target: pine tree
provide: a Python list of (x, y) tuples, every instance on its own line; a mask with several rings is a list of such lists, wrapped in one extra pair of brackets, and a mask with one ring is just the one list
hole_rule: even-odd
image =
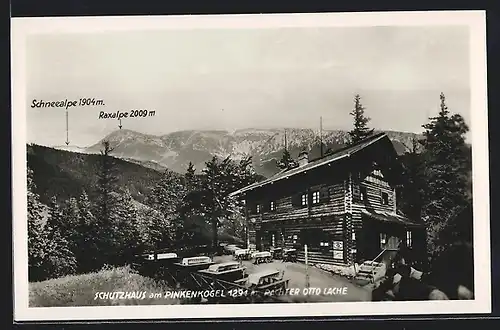
[(221, 161), (215, 155), (210, 161), (206, 162), (206, 167), (203, 171), (202, 192), (203, 190), (202, 203), (203, 213), (210, 219), (211, 229), (213, 237), (212, 242), (214, 250), (218, 248), (218, 230), (223, 220), (230, 218), (237, 212), (240, 206), (235, 199), (230, 197), (230, 193), (251, 183), (255, 182), (257, 178), (252, 166), (251, 158), (243, 159), (240, 163), (236, 164), (228, 157)]
[(440, 94), (440, 111), (437, 117), (430, 118), (430, 122), (424, 125), (424, 138), (421, 142), (425, 149), (424, 153), (425, 161), (425, 190), (422, 216), (427, 220), (428, 228), (428, 246), (431, 253), (439, 253), (449, 245), (453, 243), (446, 239), (455, 236), (448, 231), (453, 230), (452, 221), (469, 207), (471, 202), (467, 197), (468, 185), (467, 177), (469, 165), (465, 152), (465, 135), (468, 131), (468, 127), (461, 116), (457, 114), (451, 115), (447, 107), (444, 94)]
[(142, 245), (142, 249), (147, 250), (156, 250), (168, 248), (173, 245), (171, 232), (170, 223), (166, 221), (163, 215), (155, 210), (151, 209), (147, 211), (145, 217), (149, 219), (146, 236), (142, 237), (143, 244)]
[(80, 240), (81, 230), (79, 227), (81, 222), (80, 219), (80, 211), (78, 207), (78, 202), (76, 198), (72, 197), (65, 201), (65, 204), (63, 210), (63, 216), (65, 220), (61, 225), (61, 231), (67, 238), (71, 251), (76, 252), (80, 249)]
[(288, 150), (286, 148), (283, 153), (282, 158), (278, 161), (277, 165), (279, 169), (284, 170), (292, 168), (297, 166), (297, 162), (292, 158)]
[(109, 141), (104, 141), (100, 159), (100, 165), (98, 173), (98, 196), (96, 206), (95, 215), (98, 227), (98, 241), (101, 260), (98, 262), (104, 264), (106, 263), (111, 264), (115, 263), (115, 258), (119, 252), (115, 237), (117, 232), (115, 211), (119, 208), (117, 201), (116, 187), (118, 179), (116, 172), (116, 165), (111, 154), (113, 150), (110, 146)]
[(39, 196), (36, 192), (36, 186), (33, 180), (33, 171), (28, 166), (27, 175), (27, 195), (28, 227), (28, 255), (29, 277), (29, 281), (37, 281), (43, 279), (45, 276), (44, 272), (45, 248), (47, 241), (43, 225), (43, 207)]
[(99, 226), (92, 212), (92, 206), (88, 198), (86, 191), (83, 191), (78, 199), (79, 219), (80, 222), (78, 226), (79, 238), (79, 252), (76, 253), (78, 264), (78, 271), (80, 273), (93, 271), (101, 268), (99, 246)]
[(229, 176), (236, 175), (236, 179), (234, 183), (236, 185), (233, 187), (235, 190), (249, 185), (257, 181), (257, 174), (254, 169), (252, 165), (252, 157), (248, 156), (240, 160), (237, 167), (237, 171), (228, 173)]
[(199, 183), (197, 178), (196, 175), (196, 170), (193, 163), (189, 161), (189, 164), (185, 174), (184, 177), (186, 185), (186, 189), (187, 191), (191, 191), (197, 188)]
[(367, 125), (370, 120), (371, 119), (365, 116), (365, 109), (361, 103), (361, 98), (359, 94), (355, 94), (354, 101), (355, 105), (353, 110), (350, 114), (354, 119), (354, 128), (348, 133), (350, 138), (349, 144), (354, 144), (366, 138), (372, 134), (374, 130), (373, 129), (369, 129)]
[(412, 140), (412, 145), (409, 147), (407, 152), (403, 155), (401, 157), (404, 169), (404, 177), (406, 181), (402, 188), (398, 193), (402, 193), (398, 199), (400, 205), (398, 208), (406, 215), (413, 219), (421, 220), (422, 204), (422, 199), (423, 197), (425, 184), (424, 179), (424, 174), (425, 164), (422, 156), (418, 149), (418, 141), (415, 136)]
[[(174, 234), (174, 241), (182, 241), (183, 225), (183, 221), (180, 216), (182, 202), (186, 195), (186, 190), (179, 175), (167, 169), (163, 174), (160, 180), (153, 189), (150, 199), (150, 204), (162, 214), (161, 219), (157, 219), (158, 221), (155, 228), (159, 231), (163, 230), (166, 233), (156, 236), (161, 238), (161, 241), (165, 241), (165, 238), (171, 236), (166, 232), (172, 230)], [(157, 227), (163, 223), (166, 227), (162, 229)], [(192, 181), (196, 180), (193, 176)]]
[(46, 226), (47, 240), (47, 244), (45, 248), (46, 254), (45, 266), (47, 270), (47, 274), (52, 278), (59, 277), (74, 273), (76, 269), (76, 260), (64, 232), (64, 217), (55, 197), (53, 196), (49, 208), (49, 215)]
[(138, 212), (129, 190), (127, 189), (120, 195), (119, 200), (120, 208), (116, 210), (117, 225), (116, 242), (120, 252), (118, 259), (120, 264), (123, 264), (132, 258), (135, 254), (139, 253), (138, 249), (140, 245), (140, 234)]
[(204, 176), (203, 181), (203, 190), (204, 194), (203, 203), (203, 208), (210, 220), (212, 235), (212, 246), (215, 252), (218, 247), (218, 229), (221, 223), (221, 218), (225, 216), (229, 207), (227, 197), (231, 191), (232, 185), (232, 181), (227, 174), (231, 172), (234, 168), (230, 158), (228, 157), (220, 162), (215, 155), (210, 161), (206, 162), (206, 167), (203, 171)]
[(185, 193), (185, 189), (179, 176), (172, 171), (167, 169), (164, 172), (160, 180), (153, 189), (150, 199), (150, 203), (155, 206), (155, 208), (163, 214), (166, 219), (172, 219), (175, 215), (178, 209), (178, 205)]

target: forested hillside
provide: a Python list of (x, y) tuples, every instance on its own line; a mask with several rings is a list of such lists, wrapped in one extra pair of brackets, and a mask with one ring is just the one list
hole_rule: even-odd
[(229, 158), (220, 159), (214, 156), (197, 175), (193, 163), (181, 174), (168, 170), (161, 172), (116, 158), (110, 155), (112, 149), (108, 142), (103, 142), (101, 155), (80, 154), (33, 145), (28, 146), (28, 224), (30, 281), (36, 281), (73, 274), (98, 270), (105, 265), (121, 266), (129, 263), (139, 254), (156, 250), (166, 250), (183, 251), (202, 246), (217, 248), (219, 240), (241, 244), (243, 240), (245, 231), (240, 202), (228, 197), (231, 192), (256, 181), (259, 177), (251, 167), (251, 158), (235, 161)]
[[(85, 189), (91, 201), (96, 198), (98, 190), (98, 178), (96, 174), (99, 168), (100, 154), (85, 154), (65, 151), (37, 145), (27, 145), (27, 157), (28, 165), (34, 172), (34, 181), (37, 187), (37, 192), (40, 196), (41, 202), (48, 205), (52, 196), (56, 196), (58, 201), (62, 202), (70, 197), (79, 196)], [(140, 202), (144, 202), (155, 183), (161, 176), (162, 172), (120, 159), (115, 159), (117, 179), (117, 185), (123, 188), (127, 188), (134, 199)]]

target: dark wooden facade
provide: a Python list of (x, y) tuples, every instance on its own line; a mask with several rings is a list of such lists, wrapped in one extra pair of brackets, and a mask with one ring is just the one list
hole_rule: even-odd
[(396, 188), (400, 185), (402, 170), (391, 142), (385, 134), (377, 134), (359, 143), (317, 160), (301, 164), (300, 166), (280, 173), (259, 183), (248, 186), (234, 193), (245, 201), (249, 244), (255, 244), (258, 250), (267, 250), (272, 247), (297, 248), (301, 252), (307, 243), (311, 259), (320, 262), (335, 263), (348, 265), (374, 259), (383, 251), (381, 258), (388, 261), (401, 244), (410, 246), (417, 250), (425, 249), (425, 231), (421, 223), (411, 221), (397, 212), (397, 201)]

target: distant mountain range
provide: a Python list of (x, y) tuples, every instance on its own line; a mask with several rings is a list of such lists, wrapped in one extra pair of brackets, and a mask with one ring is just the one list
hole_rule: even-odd
[[(319, 132), (311, 129), (250, 129), (231, 131), (210, 131), (196, 130), (175, 132), (159, 136), (146, 134), (126, 129), (117, 130), (106, 136), (96, 144), (86, 148), (62, 145), (54, 147), (63, 150), (89, 154), (99, 153), (102, 147), (102, 141), (107, 140), (114, 149), (112, 155), (119, 158), (158, 170), (167, 168), (180, 173), (184, 173), (189, 163), (193, 163), (198, 171), (204, 167), (204, 163), (214, 156), (223, 157), (230, 156), (234, 159), (240, 159), (246, 156), (251, 156), (257, 173), (267, 177), (277, 172), (276, 162), (282, 155), (285, 145), (285, 135), (287, 147), (293, 157), (297, 157), (299, 152), (305, 149), (309, 152), (309, 159), (320, 158), (320, 141), (323, 141), (323, 151), (330, 149), (334, 150), (343, 147), (348, 140), (348, 132), (340, 130), (324, 130), (320, 136)], [(412, 139), (419, 136), (417, 134), (393, 131), (385, 131), (400, 155), (412, 146)]]

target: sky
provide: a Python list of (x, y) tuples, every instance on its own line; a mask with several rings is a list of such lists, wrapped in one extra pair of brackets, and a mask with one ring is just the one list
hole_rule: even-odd
[(351, 129), (354, 94), (359, 93), (371, 126), (377, 129), (422, 133), (422, 125), (439, 111), (439, 93), (444, 92), (450, 112), (461, 114), (470, 124), (469, 36), (467, 27), (405, 27), (390, 26), (386, 27), (349, 27), (182, 30), (144, 31), (40, 35), (30, 37), (27, 42), (27, 121), (28, 141), (46, 145), (62, 145), (66, 139), (65, 110), (60, 108), (30, 108), (32, 100), (56, 100), (88, 98), (102, 99), (106, 105), (75, 107), (68, 110), (69, 138), (72, 145), (89, 146), (119, 127), (116, 119), (98, 119), (100, 111), (111, 112), (138, 109), (154, 110), (156, 115), (146, 118), (129, 118), (122, 120), (123, 127), (145, 133), (160, 135), (179, 130), (263, 128), (291, 127), (318, 128), (321, 115), (324, 129)]

